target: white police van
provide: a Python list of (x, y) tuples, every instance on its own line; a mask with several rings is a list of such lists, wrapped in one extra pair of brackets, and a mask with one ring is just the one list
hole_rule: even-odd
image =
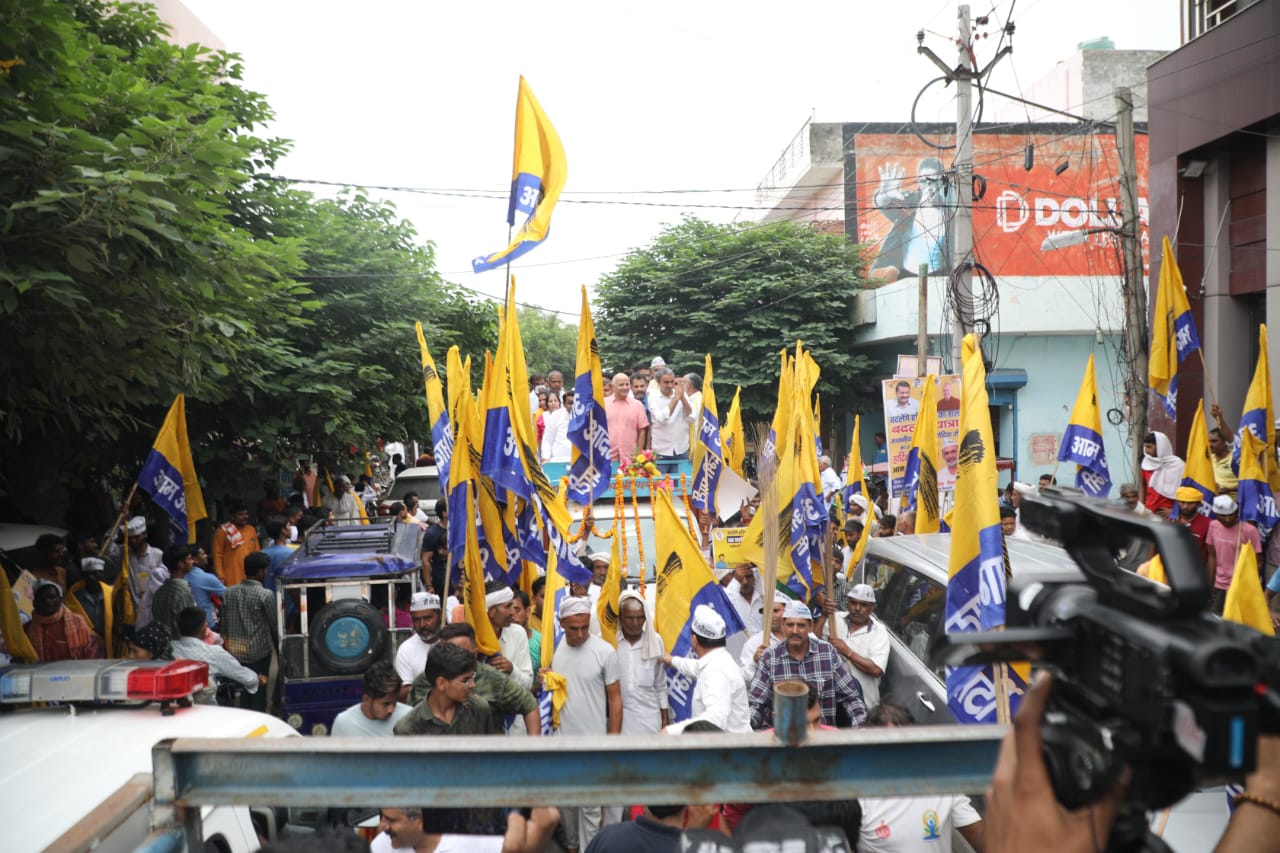
[[(43, 850), (74, 851), (133, 851), (149, 834), (152, 793), (152, 746), (160, 740), (183, 737), (295, 737), (299, 734), (284, 721), (253, 711), (207, 705), (172, 706), (205, 686), (208, 680), (207, 665), (191, 661), (95, 660), (12, 666), (0, 669), (0, 790), (4, 791), (0, 820), (3, 849), (12, 853)], [(207, 852), (239, 853), (257, 850), (262, 844), (247, 806), (204, 808), (202, 820)], [(275, 815), (264, 809), (258, 821), (272, 836)]]

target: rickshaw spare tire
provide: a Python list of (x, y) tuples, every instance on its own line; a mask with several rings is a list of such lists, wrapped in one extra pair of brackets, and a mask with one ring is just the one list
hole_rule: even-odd
[(378, 657), (386, 642), (387, 631), (380, 613), (364, 599), (341, 599), (325, 606), (312, 623), (310, 631), (310, 646), (313, 657), (334, 675), (362, 674)]

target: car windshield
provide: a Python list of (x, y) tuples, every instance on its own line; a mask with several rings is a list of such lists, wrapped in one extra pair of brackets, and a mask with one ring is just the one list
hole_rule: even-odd
[(395, 481), (387, 494), (383, 496), (383, 501), (402, 501), (407, 494), (411, 492), (415, 493), (428, 510), (433, 507), (433, 502), (442, 496), (438, 476), (402, 476)]

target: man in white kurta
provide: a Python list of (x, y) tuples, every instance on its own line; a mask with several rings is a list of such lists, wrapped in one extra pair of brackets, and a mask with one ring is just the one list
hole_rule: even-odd
[(643, 598), (634, 589), (622, 592), (619, 601), (619, 624), (621, 635), (618, 639), (617, 651), (623, 712), (621, 734), (656, 734), (669, 723), (669, 709), (666, 673), (661, 659), (662, 651), (661, 640), (647, 630), (647, 615)]
[(876, 603), (874, 590), (867, 584), (857, 584), (850, 588), (846, 596), (847, 612), (828, 621), (829, 640), (849, 666), (849, 670), (862, 688), (864, 704), (868, 710), (879, 704), (879, 684), (890, 654), (890, 642), (887, 627), (870, 618)]
[(400, 694), (401, 702), (405, 699), (415, 678), (424, 672), (426, 660), (431, 647), (437, 642), (441, 626), (441, 598), (434, 593), (418, 592), (411, 597), (410, 612), (415, 633), (404, 641), (396, 652), (395, 669), (402, 682)]
[(712, 607), (698, 604), (693, 613), (691, 641), (698, 658), (663, 656), (664, 663), (675, 668), (687, 677), (697, 679), (692, 706), (693, 715), (689, 720), (666, 727), (668, 733), (677, 734), (695, 720), (705, 720), (728, 732), (751, 732), (750, 711), (747, 689), (737, 663), (725, 648), (726, 625), (724, 620)]

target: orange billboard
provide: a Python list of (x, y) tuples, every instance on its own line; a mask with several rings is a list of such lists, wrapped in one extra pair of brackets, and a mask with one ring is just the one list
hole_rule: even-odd
[[(1027, 133), (974, 133), (973, 225), (975, 258), (995, 276), (1030, 276), (1081, 277), (1121, 274), (1122, 264), (1115, 232), (1123, 220), (1119, 179), (1119, 165), (1114, 136), (1060, 125), (1040, 131), (1033, 124)], [(856, 170), (845, 178), (856, 183), (846, 189), (846, 198), (856, 197), (857, 240), (875, 246), (870, 276), (885, 282), (916, 275), (920, 264), (927, 263), (932, 272), (945, 274), (952, 269), (951, 247), (955, 211), (962, 192), (954, 178), (954, 151), (932, 148), (912, 133), (855, 133), (853, 143)], [(1137, 136), (1138, 199), (1144, 267), (1148, 256), (1148, 211), (1147, 136)]]

